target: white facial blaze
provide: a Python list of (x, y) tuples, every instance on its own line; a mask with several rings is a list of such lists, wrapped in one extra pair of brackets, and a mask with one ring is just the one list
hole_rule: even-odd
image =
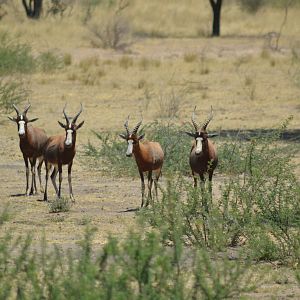
[(73, 131), (72, 129), (68, 129), (67, 132), (65, 143), (65, 145), (69, 146), (72, 145), (72, 135)]
[(203, 138), (199, 137), (197, 138), (196, 139), (196, 148), (195, 153), (198, 154), (202, 151), (202, 144)]
[(132, 155), (133, 147), (133, 141), (132, 140), (128, 140), (128, 147), (126, 153), (127, 157), (128, 156)]
[(18, 122), (19, 126), (18, 134), (20, 135), (24, 135), (25, 133), (25, 121), (23, 121), (23, 117), (21, 115), (21, 121)]

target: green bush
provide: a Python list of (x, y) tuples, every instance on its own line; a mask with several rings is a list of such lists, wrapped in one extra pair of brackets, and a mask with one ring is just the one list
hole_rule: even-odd
[(33, 55), (32, 54), (31, 49), (29, 45), (20, 43), (16, 41), (6, 33), (0, 33), (0, 75), (12, 74), (16, 72), (21, 73), (29, 73), (34, 72), (36, 67)]
[(94, 228), (88, 228), (78, 250), (65, 252), (56, 247), (50, 251), (44, 238), (41, 249), (38, 253), (34, 250), (31, 236), (14, 240), (11, 235), (7, 234), (0, 238), (0, 298), (32, 299), (33, 294), (35, 299), (167, 299), (223, 299), (224, 297), (237, 296), (246, 291), (253, 290), (255, 282), (251, 279), (250, 265), (239, 261), (231, 261), (227, 258), (211, 257), (206, 250), (196, 251), (190, 248), (189, 253), (190, 259), (186, 259), (182, 246), (179, 242), (172, 248), (166, 246), (163, 236), (152, 231), (144, 233), (143, 231), (131, 232), (120, 242), (111, 237), (99, 253), (95, 253), (92, 247)]
[(49, 202), (49, 212), (51, 213), (66, 212), (70, 210), (70, 203), (68, 199), (63, 197), (59, 198), (57, 198), (53, 201)]
[(64, 65), (64, 57), (62, 57), (56, 54), (51, 51), (47, 51), (42, 53), (37, 57), (37, 62), (39, 69), (43, 72), (52, 72), (57, 69), (61, 69)]
[(0, 77), (0, 110), (4, 111), (6, 113), (10, 113), (13, 109), (12, 103), (18, 106), (18, 105), (27, 100), (29, 95), (29, 91), (25, 86), (24, 82), (21, 80), (17, 78), (11, 78), (1, 79)]

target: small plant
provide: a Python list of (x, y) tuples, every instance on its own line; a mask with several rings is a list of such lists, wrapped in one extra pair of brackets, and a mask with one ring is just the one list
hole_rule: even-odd
[(45, 52), (40, 54), (37, 59), (38, 65), (41, 71), (44, 72), (52, 72), (57, 69), (61, 69), (64, 65), (64, 58), (56, 54), (51, 51), (47, 51)]
[(100, 23), (94, 23), (89, 25), (88, 28), (91, 34), (91, 45), (97, 48), (102, 48), (121, 49), (127, 46), (130, 32), (129, 25), (128, 21), (124, 18), (118, 15), (112, 16), (107, 18), (109, 19), (104, 20)]
[(119, 66), (122, 68), (127, 69), (132, 66), (133, 66), (134, 62), (132, 58), (128, 56), (122, 56), (119, 60)]
[(22, 80), (15, 78), (9, 78), (5, 79), (0, 79), (0, 110), (4, 111), (6, 113), (10, 113), (13, 109), (13, 104), (18, 105), (25, 101), (28, 97), (30, 92), (25, 86), (24, 82)]
[(31, 52), (31, 48), (26, 44), (22, 44), (16, 41), (6, 33), (0, 33), (0, 75), (6, 75), (11, 74), (16, 72), (21, 73), (30, 73), (36, 70), (36, 66), (33, 56)]
[(62, 198), (57, 198), (53, 201), (49, 202), (49, 212), (52, 213), (66, 212), (69, 211), (71, 206), (69, 200), (67, 198), (61, 197)]
[(246, 11), (253, 14), (257, 12), (264, 4), (265, 0), (239, 0), (241, 8)]
[(70, 66), (72, 63), (72, 55), (68, 53), (67, 53), (65, 54), (64, 54), (63, 58), (63, 62), (65, 66)]
[(177, 117), (181, 104), (183, 96), (183, 93), (176, 93), (172, 88), (171, 92), (161, 92), (158, 96), (158, 108), (157, 117), (160, 118), (172, 118)]
[(198, 57), (197, 53), (185, 53), (183, 59), (184, 57), (184, 61), (187, 63), (191, 63), (197, 61)]

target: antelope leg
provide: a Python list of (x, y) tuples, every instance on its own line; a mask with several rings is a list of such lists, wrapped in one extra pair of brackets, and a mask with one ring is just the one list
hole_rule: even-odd
[(71, 161), (68, 165), (68, 176), (69, 190), (70, 198), (74, 203), (75, 201), (75, 199), (73, 195), (72, 187), (71, 176), (71, 172), (73, 161)]
[(26, 194), (28, 197), (29, 193), (29, 169), (28, 162), (28, 158), (23, 155), (24, 163), (25, 161), (26, 173)]
[(144, 199), (145, 189), (144, 176), (142, 171), (139, 171), (140, 176), (141, 180), (141, 184), (142, 200), (141, 207), (145, 206), (144, 205)]

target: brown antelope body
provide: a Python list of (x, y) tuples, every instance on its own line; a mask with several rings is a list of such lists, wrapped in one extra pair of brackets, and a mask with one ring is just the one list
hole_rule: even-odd
[[(71, 177), (71, 173), (73, 161), (76, 151), (75, 147), (76, 141), (76, 131), (83, 125), (84, 121), (77, 125), (76, 124), (77, 119), (82, 111), (82, 104), (81, 108), (77, 115), (71, 120), (67, 115), (64, 107), (63, 112), (66, 120), (66, 124), (64, 124), (59, 121), (58, 122), (61, 127), (65, 129), (65, 135), (51, 136), (48, 140), (45, 147), (44, 152), (44, 156), (46, 168), (46, 179), (44, 196), (44, 200), (47, 201), (47, 185), (48, 181), (49, 173), (53, 165), (54, 168), (51, 175), (51, 179), (57, 195), (60, 199), (61, 195), (62, 171), (62, 165), (68, 165), (68, 174), (69, 192), (71, 200), (75, 201), (73, 194), (72, 188)], [(56, 180), (56, 176), (59, 171), (59, 186), (57, 189)]]
[[(17, 123), (18, 127), (19, 140), (20, 140), (19, 144), (23, 157), (25, 163), (26, 171), (26, 195), (32, 195), (37, 193), (36, 181), (35, 176), (35, 171), (36, 161), (39, 161), (37, 168), (41, 192), (43, 192), (41, 181), (41, 168), (43, 161), (43, 150), (47, 140), (46, 132), (42, 129), (34, 127), (27, 124), (38, 120), (38, 118), (28, 119), (27, 113), (31, 105), (29, 104), (24, 110), (22, 114), (14, 104), (13, 106), (17, 114), (17, 117), (7, 117), (12, 121)], [(29, 192), (29, 168), (28, 159), (31, 166), (32, 179), (31, 188)]]
[[(145, 134), (138, 136), (137, 132), (142, 122), (141, 120), (130, 133), (128, 126), (129, 115), (124, 125), (126, 130), (126, 134), (120, 134), (120, 137), (126, 140), (128, 144), (126, 155), (128, 157), (134, 155), (141, 179), (142, 199), (141, 207), (145, 206), (144, 205), (145, 189), (144, 176), (144, 172), (148, 172), (148, 195), (145, 207), (149, 205), (149, 199), (153, 200), (152, 199), (152, 193), (151, 193), (153, 182), (154, 181), (155, 193), (157, 197), (157, 186), (158, 180), (160, 176), (164, 158), (164, 153), (159, 143), (150, 141), (140, 142), (144, 137)], [(152, 173), (154, 173), (154, 179), (152, 177)]]
[[(213, 143), (209, 140), (209, 136), (210, 137), (216, 136), (216, 134), (208, 134), (206, 129), (209, 123), (213, 119), (212, 109), (209, 117), (204, 123), (201, 127), (197, 124), (194, 118), (195, 109), (192, 116), (192, 121), (195, 131), (196, 132), (185, 132), (190, 136), (194, 138), (193, 146), (191, 148), (189, 161), (193, 176), (194, 180), (194, 186), (197, 187), (197, 179), (196, 174), (198, 174), (202, 183), (206, 182), (205, 181), (205, 174), (208, 174), (210, 184), (211, 183), (213, 175), (215, 169), (218, 163), (218, 158), (216, 149)], [(211, 184), (210, 185), (210, 191), (211, 189)]]

